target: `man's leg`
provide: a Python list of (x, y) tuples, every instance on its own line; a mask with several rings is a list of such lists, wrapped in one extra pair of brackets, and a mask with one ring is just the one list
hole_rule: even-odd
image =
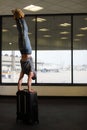
[(33, 73), (34, 72), (30, 72), (28, 76), (28, 91), (30, 92), (34, 92), (33, 88), (32, 90), (31, 87), (32, 81)]
[(22, 88), (21, 89), (22, 85), (22, 82), (24, 74), (25, 73), (21, 72), (19, 77), (18, 84), (18, 90), (19, 92)]

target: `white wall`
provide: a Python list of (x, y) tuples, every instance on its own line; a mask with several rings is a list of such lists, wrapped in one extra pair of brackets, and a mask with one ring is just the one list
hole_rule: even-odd
[[(87, 96), (87, 86), (33, 86), (31, 87), (35, 89), (33, 90), (36, 90), (38, 94), (38, 96)], [(6, 86), (0, 86), (0, 95), (6, 95), (7, 97), (7, 95), (11, 96), (15, 96), (17, 91), (17, 86), (8, 86), (4, 85)], [(25, 86), (24, 88), (26, 88)]]

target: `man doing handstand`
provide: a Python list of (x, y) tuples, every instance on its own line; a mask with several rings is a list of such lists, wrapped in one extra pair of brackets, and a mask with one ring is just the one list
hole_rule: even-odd
[(33, 92), (34, 91), (31, 87), (32, 79), (35, 79), (36, 78), (36, 74), (34, 68), (33, 62), (31, 54), (32, 54), (32, 50), (29, 37), (28, 34), (28, 27), (24, 18), (24, 14), (21, 9), (14, 9), (16, 10), (12, 10), (13, 15), (17, 25), (18, 33), (18, 44), (21, 55), (21, 61), (20, 59), (21, 66), (21, 70), (18, 82), (18, 91), (22, 90), (22, 81), (25, 73), (26, 74), (28, 75), (28, 82), (27, 80), (28, 84), (28, 90), (29, 92)]

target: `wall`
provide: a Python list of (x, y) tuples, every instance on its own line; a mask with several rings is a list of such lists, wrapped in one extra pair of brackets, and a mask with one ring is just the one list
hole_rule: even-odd
[[(53, 86), (33, 86), (33, 87), (37, 92), (39, 97), (40, 96), (87, 96), (87, 87), (85, 86), (66, 86), (68, 87), (64, 86), (55, 86), (57, 87)], [(0, 86), (0, 95), (2, 95), (15, 96), (17, 91), (17, 86)], [(23, 87), (26, 88), (26, 86)]]

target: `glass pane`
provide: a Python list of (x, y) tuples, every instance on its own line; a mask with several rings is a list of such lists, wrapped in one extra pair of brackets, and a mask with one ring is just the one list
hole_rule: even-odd
[(41, 16), (37, 18), (37, 82), (40, 83), (71, 83), (71, 39), (71, 21), (69, 16), (47, 16), (41, 17)]
[(87, 15), (82, 15), (84, 16), (74, 16), (74, 25), (73, 23), (74, 27), (73, 25), (74, 29), (74, 41), (73, 39), (74, 43), (73, 48), (74, 48), (73, 55), (73, 71), (74, 69), (73, 74), (73, 82), (76, 83), (87, 83)]
[[(12, 18), (14, 17), (3, 17), (2, 24), (2, 83), (17, 83), (21, 68), (20, 65), (20, 61), (21, 57), (20, 53), (18, 49), (18, 34), (15, 22), (16, 21)], [(33, 22), (34, 17), (27, 17), (25, 18), (27, 23), (29, 27), (29, 35), (31, 43), (31, 44), (33, 51), (32, 53), (33, 61), (35, 61), (35, 49), (34, 51), (35, 47), (35, 25), (34, 20)], [(23, 81), (25, 84), (27, 81), (27, 79), (25, 74)], [(35, 82), (34, 79), (33, 82)]]

